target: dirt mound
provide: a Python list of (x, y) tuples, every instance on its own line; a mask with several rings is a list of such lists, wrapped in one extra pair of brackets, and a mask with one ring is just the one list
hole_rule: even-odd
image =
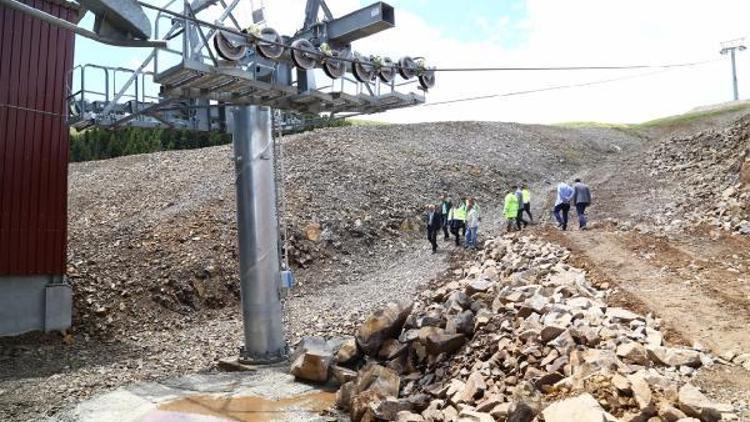
[(706, 224), (726, 230), (743, 234), (750, 234), (750, 206), (748, 202), (750, 195), (750, 155), (750, 116), (745, 116), (724, 129), (701, 131), (691, 136), (665, 138), (655, 147), (651, 155), (651, 176), (662, 179), (668, 183), (679, 186), (678, 194), (671, 208), (682, 216), (683, 226), (697, 226)]
[[(469, 123), (465, 122), (328, 129), (282, 138), (290, 260), (303, 284), (309, 288), (340, 281), (388, 262), (422, 236), (416, 221), (424, 204), (435, 199), (438, 191), (449, 191), (453, 197), (473, 193), (488, 212), (510, 183), (525, 181), (533, 183), (551, 182), (554, 176), (575, 171), (590, 162), (637, 144), (638, 139), (612, 129), (566, 129), (498, 123)], [(191, 316), (238, 302), (234, 175), (230, 146), (167, 152), (71, 165), (69, 273), (75, 292), (75, 328), (92, 334), (105, 335), (123, 334), (130, 328), (158, 329), (179, 326)]]

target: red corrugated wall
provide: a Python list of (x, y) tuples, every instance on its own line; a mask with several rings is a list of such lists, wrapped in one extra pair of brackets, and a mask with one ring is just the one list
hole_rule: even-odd
[[(0, 5), (0, 275), (61, 275), (65, 273), (66, 259), (67, 190), (69, 130), (66, 124), (65, 90), (73, 60), (74, 34)], [(72, 21), (78, 20), (77, 12), (62, 2), (49, 0), (24, 0), (23, 2), (56, 16)]]

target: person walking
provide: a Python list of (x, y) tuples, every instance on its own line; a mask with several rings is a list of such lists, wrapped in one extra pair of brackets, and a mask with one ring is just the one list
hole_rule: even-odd
[(447, 241), (450, 239), (449, 232), (449, 223), (450, 225), (449, 215), (452, 208), (452, 200), (444, 192), (440, 197), (440, 206), (442, 222), (442, 228), (444, 235), (444, 240)]
[(516, 223), (518, 230), (521, 230), (521, 224), (523, 224), (523, 228), (528, 227), (528, 222), (523, 219), (523, 194), (520, 186), (514, 186), (515, 194), (517, 198), (519, 206), (518, 209), (518, 214), (516, 219)]
[(507, 232), (511, 232), (514, 225), (520, 230), (520, 226), (517, 221), (518, 216), (519, 212), (519, 205), (518, 198), (515, 193), (515, 189), (511, 189), (504, 199), (504, 203), (503, 214), (507, 221), (507, 225), (506, 228)]
[(433, 203), (427, 206), (427, 210), (424, 217), (425, 222), (427, 226), (427, 237), (432, 247), (432, 254), (436, 253), (437, 249), (437, 235), (440, 230), (442, 226), (442, 217), (441, 213), (437, 211), (436, 207)]
[(472, 202), (470, 202), (467, 209), (466, 227), (467, 227), (466, 235), (465, 240), (465, 247), (468, 248), (475, 249), (476, 247), (479, 221), (479, 216), (477, 208)]
[(531, 203), (530, 205), (531, 198), (531, 194), (527, 184), (522, 184), (522, 206), (523, 212), (527, 213), (529, 217), (529, 223), (533, 225), (533, 217), (531, 211)]
[(465, 224), (467, 208), (466, 202), (462, 201), (457, 207), (452, 208), (452, 213), (451, 232), (455, 237), (455, 245), (460, 247), (460, 237), (461, 235), (465, 236), (466, 227)]
[(557, 194), (553, 214), (558, 223), (558, 227), (564, 231), (567, 230), (568, 216), (570, 208), (570, 203), (574, 194), (574, 189), (566, 183), (562, 182), (557, 185)]
[(574, 189), (574, 193), (572, 202), (575, 204), (577, 214), (579, 222), (579, 230), (587, 230), (587, 223), (586, 210), (588, 206), (590, 206), (592, 199), (590, 191), (587, 185), (582, 182), (580, 178), (576, 178), (573, 189)]

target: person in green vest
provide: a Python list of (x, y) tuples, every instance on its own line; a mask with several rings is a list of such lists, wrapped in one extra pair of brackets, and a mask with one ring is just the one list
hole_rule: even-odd
[(450, 239), (449, 233), (450, 217), (450, 212), (453, 207), (452, 200), (448, 195), (444, 193), (440, 195), (440, 200), (439, 204), (443, 227), (442, 228), (444, 235), (444, 240), (447, 241)]
[(531, 194), (527, 184), (523, 184), (522, 189), (522, 213), (524, 212), (528, 214), (529, 218), (529, 223), (534, 224), (533, 217), (531, 211), (531, 203), (530, 205), (531, 198)]
[(460, 246), (461, 241), (460, 240), (461, 235), (465, 236), (465, 232), (466, 228), (465, 224), (467, 212), (466, 198), (464, 198), (458, 205), (451, 209), (452, 213), (451, 229), (451, 233), (455, 235), (455, 242), (456, 246)]
[(520, 231), (520, 229), (517, 220), (519, 213), (519, 201), (514, 188), (511, 188), (507, 195), (505, 196), (504, 203), (503, 214), (507, 221), (507, 225), (506, 228), (507, 232), (513, 231), (513, 227), (515, 224)]

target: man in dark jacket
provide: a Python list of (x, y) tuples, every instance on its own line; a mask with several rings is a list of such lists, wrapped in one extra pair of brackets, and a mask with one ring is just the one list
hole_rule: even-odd
[(573, 200), (571, 201), (575, 204), (579, 222), (579, 228), (582, 230), (586, 230), (587, 220), (585, 212), (587, 207), (591, 204), (592, 200), (591, 194), (588, 186), (581, 181), (581, 179), (575, 179)]
[(439, 203), (442, 222), (442, 228), (444, 235), (444, 240), (446, 241), (450, 240), (449, 229), (449, 224), (450, 224), (448, 216), (452, 207), (452, 200), (444, 193), (440, 195), (440, 201)]
[(436, 206), (432, 204), (427, 206), (427, 211), (424, 218), (427, 228), (427, 234), (428, 239), (432, 246), (432, 252), (436, 254), (437, 246), (437, 233), (441, 230), (442, 226), (442, 217), (441, 213), (436, 210)]

